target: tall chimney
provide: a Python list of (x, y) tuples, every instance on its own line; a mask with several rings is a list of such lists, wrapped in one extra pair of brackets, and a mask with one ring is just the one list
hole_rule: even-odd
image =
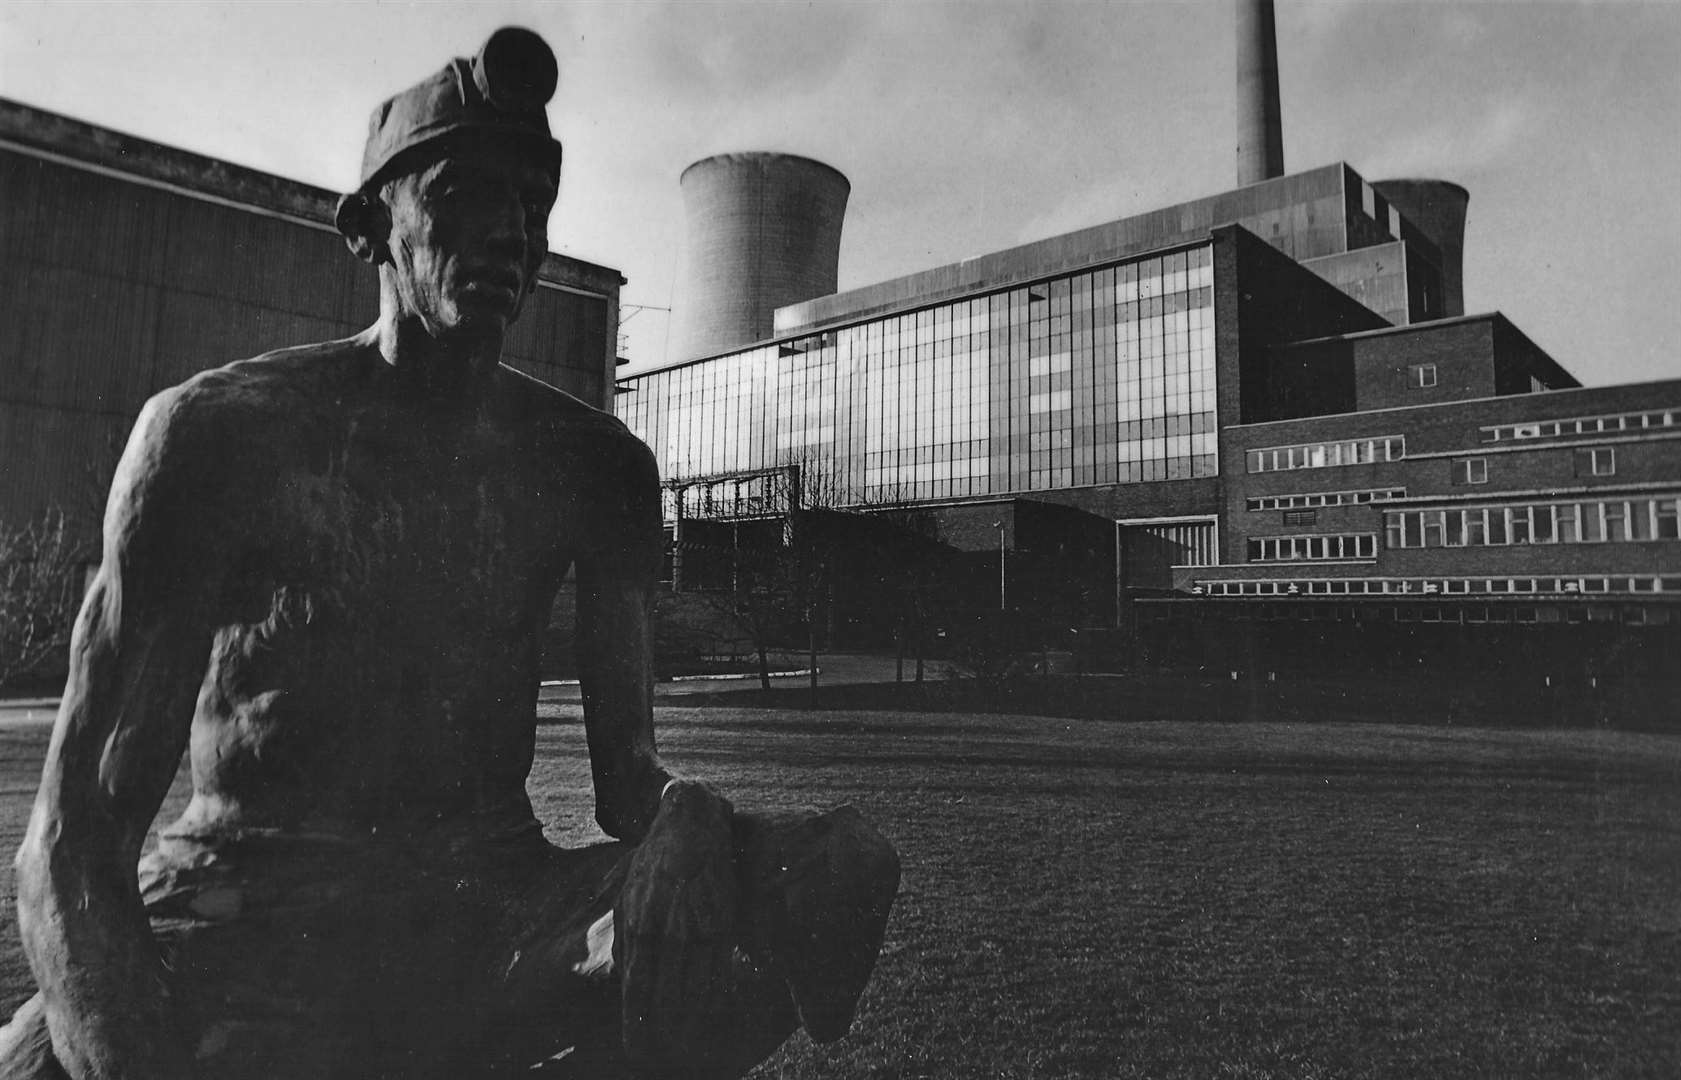
[(754, 152), (716, 155), (691, 164), (680, 177), (687, 222), (686, 268), (678, 294), (678, 359), (685, 360), (707, 356), (771, 337), (775, 308), (833, 293), (837, 285), (840, 236), (850, 185), (842, 173), (816, 160), (785, 154)]
[(1235, 0), (1236, 32), (1237, 119), (1236, 123), (1237, 185), (1244, 186), (1283, 175), (1284, 167), (1274, 8), (1272, 0)]

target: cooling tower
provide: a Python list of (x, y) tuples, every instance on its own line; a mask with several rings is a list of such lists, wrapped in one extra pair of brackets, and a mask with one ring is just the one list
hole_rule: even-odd
[(1464, 232), (1469, 193), (1460, 185), (1443, 180), (1421, 179), (1398, 179), (1374, 183), (1372, 187), (1418, 229), (1437, 244), (1441, 252), (1443, 285), (1443, 310), (1446, 318), (1465, 314), (1462, 281)]
[(842, 174), (828, 165), (798, 156), (758, 152), (715, 155), (692, 164), (681, 175), (688, 238), (685, 274), (677, 295), (679, 329), (677, 359), (684, 360), (710, 355), (772, 336), (774, 309), (836, 291), (840, 236), (850, 185)]
[(1236, 0), (1236, 42), (1237, 112), (1236, 117), (1237, 185), (1241, 187), (1285, 174), (1284, 165), (1274, 9), (1272, 0)]

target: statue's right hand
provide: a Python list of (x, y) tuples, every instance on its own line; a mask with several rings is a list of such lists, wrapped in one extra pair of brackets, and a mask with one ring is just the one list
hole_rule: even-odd
[(71, 1080), (194, 1080), (197, 1074), (187, 1051), (168, 1025), (160, 1024), (156, 1029), (144, 1030), (137, 1015), (119, 1018), (83, 1014), (64, 1023), (51, 1024), (53, 1055)]
[(701, 1063), (718, 1028), (718, 1008), (728, 997), (737, 905), (730, 803), (708, 785), (694, 780), (672, 780), (667, 786), (648, 834), (632, 855), (616, 912), (615, 963), (622, 981), (622, 1043), (632, 1066), (655, 1071), (692, 1069)]
[(193, 1080), (200, 1075), (193, 1058), (194, 1042), (179, 1022), (169, 998), (161, 986), (154, 986), (155, 992), (138, 991), (119, 1005), (84, 999), (69, 1005), (50, 1003), (44, 1011), (55, 1057), (72, 1080)]
[[(66, 905), (56, 896), (40, 896), (34, 888), (21, 888), (19, 910), (20, 930), (41, 992), (29, 1004), (31, 1039), (47, 1050), (71, 1080), (188, 1080), (195, 1075), (194, 1047), (166, 981), (166, 972), (150, 934), (137, 941), (146, 922), (109, 915), (102, 907)], [(25, 1010), (20, 1010), (13, 1024), (25, 1020)], [(20, 871), (20, 882), (35, 880)], [(56, 1069), (40, 1075), (60, 1076)]]

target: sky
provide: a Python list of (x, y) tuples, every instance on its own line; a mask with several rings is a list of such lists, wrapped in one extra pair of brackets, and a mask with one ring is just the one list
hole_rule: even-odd
[[(202, 3), (5, 0), (0, 6), (0, 96), (334, 190), (353, 187), (368, 113), (379, 101), (478, 46), (500, 24), (529, 25), (556, 48), (562, 77), (549, 117), (566, 149), (560, 199), (550, 225), (553, 250), (617, 268), (626, 278), (628, 371), (675, 360), (671, 317), (683, 254), (684, 224), (678, 177), (687, 164), (716, 153), (765, 149), (813, 156), (843, 171), (853, 186), (841, 245), (840, 288), (855, 287), (1235, 187), (1233, 13), (1227, 1), (963, 0), (722, 0), (574, 2), (367, 0)], [(1345, 160), (1369, 180), (1418, 175), (1454, 180), (1471, 190), (1464, 265), (1467, 312), (1501, 311), (1589, 386), (1681, 376), (1681, 2), (1480, 3), (1278, 0), (1276, 11), (1287, 172)]]

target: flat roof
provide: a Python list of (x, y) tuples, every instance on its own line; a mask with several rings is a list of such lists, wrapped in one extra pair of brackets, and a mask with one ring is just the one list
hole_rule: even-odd
[[(1526, 346), (1567, 377), (1580, 383), (1579, 379), (1501, 312), (1497, 311), (1456, 316), (1316, 338), (1277, 343), (1269, 347), (1277, 353), (1301, 347), (1309, 347), (1335, 341), (1366, 339), (1432, 331), (1441, 328), (1486, 321), (1516, 336)], [(1566, 387), (1557, 389), (1575, 389), (1581, 387)]]
[(851, 322), (978, 291), (992, 291), (1101, 262), (1118, 261), (1147, 251), (1203, 239), (1212, 228), (1299, 200), (1310, 192), (1322, 193), (1334, 186), (1340, 191), (1344, 176), (1360, 177), (1343, 161), (1205, 196), (938, 267), (782, 307), (774, 315), (776, 336), (824, 329), (843, 321)]
[[(1309, 423), (1341, 418), (1379, 416), (1383, 414), (1435, 409), (1444, 409), (1496, 403), (1555, 401), (1565, 396), (1592, 394), (1628, 393), (1640, 390), (1674, 393), (1676, 403), (1681, 404), (1681, 379), (1660, 379), (1641, 382), (1568, 387), (1528, 393), (1498, 395), (1433, 402), (1424, 402), (1334, 413), (1322, 413), (1298, 417), (1221, 425), (1221, 430), (1252, 429), (1272, 426)], [(1660, 398), (1651, 408), (1672, 408)], [(1421, 328), (1436, 324), (1416, 324)], [(1536, 417), (1543, 421), (1553, 417)]]

